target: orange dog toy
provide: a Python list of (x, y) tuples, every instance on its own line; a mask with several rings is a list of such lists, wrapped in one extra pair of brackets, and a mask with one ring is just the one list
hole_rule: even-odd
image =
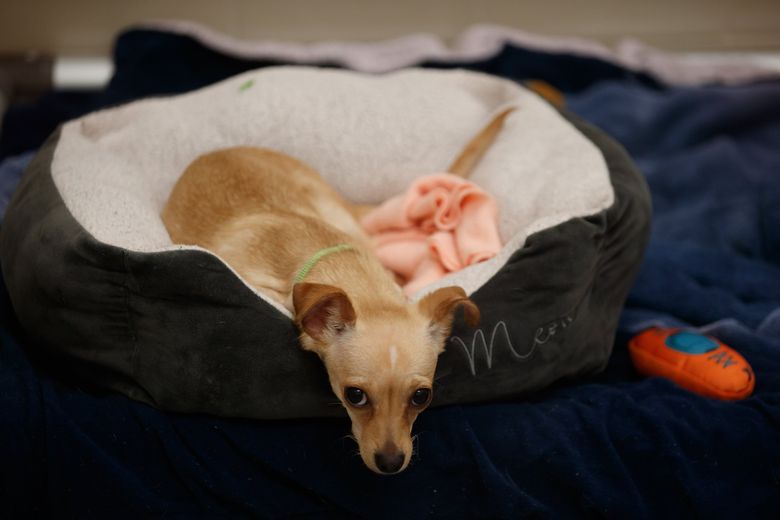
[(745, 398), (752, 394), (755, 384), (755, 378), (752, 369), (745, 359), (734, 350), (714, 338), (696, 333), (679, 329), (650, 328), (635, 336), (629, 343), (629, 351), (634, 365), (639, 373), (646, 376), (660, 376), (671, 380), (687, 390), (709, 397), (726, 400), (737, 400)]

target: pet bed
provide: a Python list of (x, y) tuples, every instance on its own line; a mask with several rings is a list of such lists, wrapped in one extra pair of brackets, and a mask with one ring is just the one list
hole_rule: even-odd
[(82, 378), (167, 410), (262, 418), (302, 417), (340, 414), (318, 358), (299, 349), (296, 329), (285, 309), (248, 287), (228, 265), (207, 250), (172, 244), (158, 216), (173, 185), (190, 160), (210, 150), (239, 144), (275, 148), (309, 163), (350, 200), (373, 204), (401, 192), (417, 176), (442, 170), (494, 113), (510, 105), (517, 108), (471, 178), (497, 197), (504, 247), (497, 257), (454, 274), (418, 294), (446, 284), (462, 285), (482, 310), (482, 323), (474, 331), (458, 320), (437, 369), (434, 405), (502, 398), (541, 388), (559, 380), (597, 371), (605, 366), (613, 343), (618, 316), (642, 256), (649, 227), (649, 196), (644, 182), (621, 147), (594, 128), (557, 111), (531, 93), (509, 81), (473, 72), (409, 70), (381, 76), (303, 67), (281, 67), (252, 71), (186, 95), (146, 100), (92, 114), (65, 124), (48, 140), (29, 167), (9, 207), (0, 242), (3, 272), (12, 302), (22, 324), (50, 346), (48, 354), (67, 357)]

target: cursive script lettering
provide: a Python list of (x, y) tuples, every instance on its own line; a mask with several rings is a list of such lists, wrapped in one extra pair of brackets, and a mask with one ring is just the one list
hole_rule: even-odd
[(507, 348), (514, 358), (521, 361), (530, 358), (538, 347), (547, 343), (554, 336), (570, 326), (575, 317), (568, 315), (546, 324), (536, 329), (532, 343), (527, 352), (521, 353), (516, 349), (511, 340), (508, 328), (504, 321), (497, 322), (491, 332), (489, 341), (486, 340), (485, 334), (482, 329), (477, 329), (474, 334), (469, 346), (464, 340), (457, 336), (450, 338), (451, 342), (460, 345), (466, 355), (472, 377), (476, 375), (476, 359), (477, 345), (479, 344), (485, 355), (486, 365), (488, 370), (492, 369), (494, 348), (499, 329), (503, 334)]

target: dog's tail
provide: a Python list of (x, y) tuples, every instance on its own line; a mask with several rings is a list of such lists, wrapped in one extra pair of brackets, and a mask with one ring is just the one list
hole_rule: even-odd
[(489, 148), (502, 128), (506, 117), (517, 108), (509, 107), (497, 114), (465, 147), (461, 153), (449, 167), (447, 171), (452, 174), (465, 178), (469, 177), (473, 170), (482, 158)]
[[(450, 166), (447, 172), (465, 178), (469, 177), (473, 170), (489, 148), (502, 128), (506, 117), (517, 107), (508, 107), (500, 112), (469, 142), (461, 153)], [(344, 204), (349, 210), (355, 219), (359, 221), (363, 216), (375, 208), (375, 205), (360, 205), (351, 203), (345, 200)]]

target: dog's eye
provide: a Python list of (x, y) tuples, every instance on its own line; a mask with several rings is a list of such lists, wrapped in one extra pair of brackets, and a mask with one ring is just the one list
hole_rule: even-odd
[(355, 387), (348, 387), (345, 391), (345, 397), (348, 402), (352, 405), (358, 407), (362, 407), (368, 403), (368, 398), (366, 393), (362, 389)]
[(431, 390), (428, 388), (418, 388), (413, 394), (411, 398), (411, 403), (413, 406), (420, 407), (425, 406), (429, 401), (431, 397)]

